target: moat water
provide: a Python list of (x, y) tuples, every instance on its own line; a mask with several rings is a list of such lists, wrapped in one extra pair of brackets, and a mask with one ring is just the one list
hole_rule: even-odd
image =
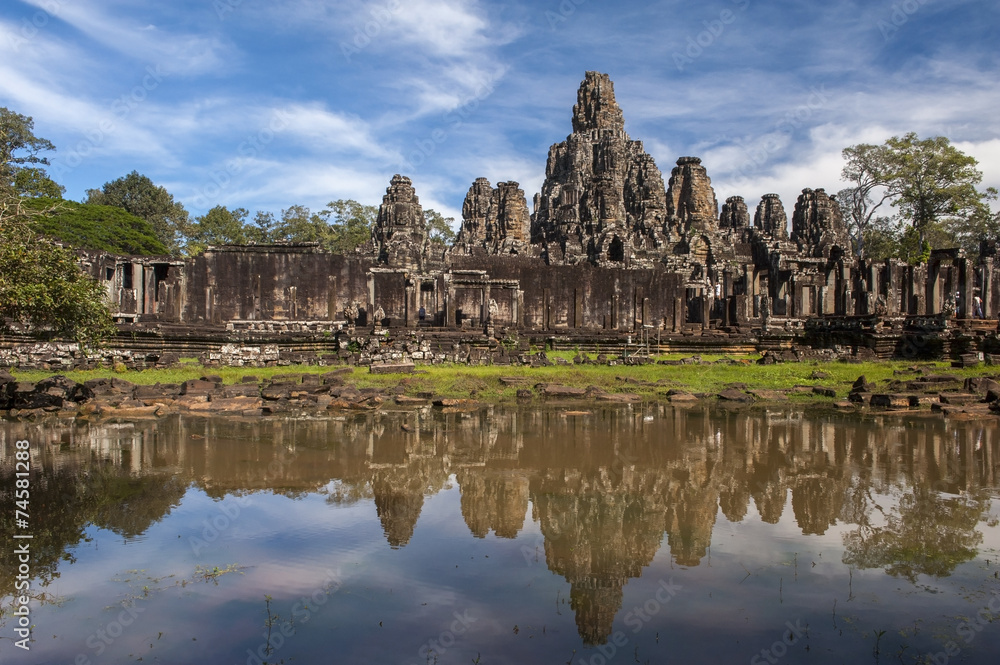
[[(995, 663), (1000, 655), (1000, 427), (995, 420), (955, 421), (931, 417), (833, 414), (822, 411), (681, 409), (659, 404), (628, 407), (490, 407), (468, 412), (418, 411), (369, 413), (321, 419), (246, 419), (182, 417), (123, 423), (0, 422), (3, 546), (0, 561), (0, 663), (382, 663), (406, 665), (485, 663)], [(30, 651), (18, 647), (17, 546), (30, 542)], [(22, 440), (30, 441), (30, 496), (26, 524), (15, 522), (16, 450)]]

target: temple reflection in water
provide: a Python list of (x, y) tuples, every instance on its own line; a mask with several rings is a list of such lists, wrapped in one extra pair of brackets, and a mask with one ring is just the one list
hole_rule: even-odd
[[(844, 537), (844, 563), (859, 568), (878, 568), (913, 580), (916, 574), (944, 575), (975, 556), (982, 537), (976, 524), (988, 518), (990, 496), (996, 496), (1000, 434), (995, 423), (872, 416), (805, 415), (800, 412), (689, 410), (662, 405), (639, 408), (597, 409), (587, 413), (497, 406), (467, 413), (434, 411), (369, 413), (338, 419), (216, 419), (181, 417), (131, 423), (0, 423), (0, 453), (5, 487), (12, 487), (14, 441), (26, 437), (36, 444), (34, 505), (38, 521), (51, 526), (36, 540), (39, 575), (50, 580), (63, 554), (82, 539), (91, 523), (130, 539), (172, 511), (192, 484), (214, 498), (266, 490), (292, 497), (323, 493), (331, 504), (371, 502), (391, 548), (407, 547), (428, 497), (457, 481), (463, 519), (473, 537), (516, 538), (529, 519), (538, 523), (547, 568), (568, 580), (578, 631), (586, 644), (603, 644), (622, 605), (623, 587), (651, 563), (665, 543), (676, 566), (696, 567), (709, 555), (716, 520), (778, 522), (788, 508), (802, 534), (824, 534), (834, 525), (851, 525)], [(13, 580), (13, 559), (0, 558), (0, 580)], [(872, 497), (898, 496), (893, 506)], [(0, 518), (6, 532), (12, 516), (5, 513)]]

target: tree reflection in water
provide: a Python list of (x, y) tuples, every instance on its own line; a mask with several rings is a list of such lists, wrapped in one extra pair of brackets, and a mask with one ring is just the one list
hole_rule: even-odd
[[(918, 575), (947, 576), (961, 563), (973, 559), (983, 538), (978, 524), (989, 519), (990, 495), (996, 493), (1000, 436), (995, 423), (928, 420), (913, 428), (904, 420), (828, 415), (809, 417), (793, 411), (715, 411), (662, 406), (611, 408), (573, 416), (557, 408), (490, 407), (462, 414), (429, 409), (407, 413), (379, 412), (341, 418), (298, 420), (175, 417), (126, 425), (45, 422), (0, 424), (3, 506), (12, 502), (14, 441), (25, 437), (33, 442), (32, 506), (37, 559), (34, 568), (43, 585), (50, 581), (92, 524), (133, 539), (168, 514), (192, 485), (214, 498), (265, 491), (294, 498), (323, 493), (332, 505), (371, 502), (390, 548), (407, 547), (428, 498), (457, 480), (462, 518), (473, 537), (517, 538), (529, 512), (542, 534), (545, 564), (571, 584), (570, 601), (584, 645), (604, 644), (622, 604), (624, 586), (650, 564), (665, 542), (676, 566), (697, 567), (706, 559), (719, 515), (731, 522), (779, 523), (789, 499), (795, 523), (803, 535), (820, 535), (839, 525), (857, 525), (844, 535), (843, 563), (856, 568), (877, 568), (915, 582)], [(6, 550), (0, 557), (0, 595), (11, 595), (16, 563)], [(13, 510), (0, 512), (2, 532), (12, 532)]]

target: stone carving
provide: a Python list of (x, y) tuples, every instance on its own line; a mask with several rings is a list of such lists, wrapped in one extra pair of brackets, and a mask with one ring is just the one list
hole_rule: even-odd
[(716, 197), (706, 170), (701, 164), (701, 159), (696, 157), (681, 157), (672, 171), (667, 192), (667, 212), (670, 223), (682, 234), (714, 234), (718, 229), (719, 210)]
[(394, 268), (417, 270), (422, 269), (428, 247), (426, 221), (420, 204), (411, 181), (408, 177), (396, 174), (387, 189), (371, 234), (371, 249), (381, 263), (385, 263)]
[(808, 256), (819, 258), (830, 258), (836, 247), (841, 254), (850, 252), (850, 242), (839, 205), (834, 198), (827, 195), (823, 189), (807, 189), (803, 190), (796, 203), (793, 215), (791, 240), (798, 243), (800, 250)]
[(530, 217), (524, 193), (517, 182), (501, 182), (494, 189), (486, 178), (478, 178), (470, 188), (463, 205), (463, 223), (450, 253), (471, 254), (483, 249), (490, 254), (520, 254), (529, 252)]
[(788, 239), (787, 222), (787, 215), (778, 194), (764, 194), (756, 210), (754, 221), (754, 228), (766, 235), (778, 240), (784, 240)]
[(723, 229), (744, 229), (750, 226), (750, 221), (748, 209), (743, 197), (739, 196), (730, 196), (726, 201), (721, 211), (719, 226)]
[(652, 265), (665, 242), (663, 231), (666, 217), (666, 202), (662, 176), (653, 159), (644, 150), (641, 142), (631, 140), (625, 132), (622, 112), (615, 99), (613, 85), (606, 73), (588, 72), (578, 91), (578, 100), (573, 113), (573, 133), (565, 141), (550, 148), (542, 192), (536, 199), (530, 241), (542, 245), (545, 258), (551, 264), (574, 264), (588, 261), (597, 265)]

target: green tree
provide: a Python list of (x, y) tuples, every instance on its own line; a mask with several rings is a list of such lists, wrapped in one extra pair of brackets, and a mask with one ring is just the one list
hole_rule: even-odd
[(222, 205), (213, 208), (206, 214), (196, 218), (189, 231), (187, 241), (187, 250), (189, 254), (196, 254), (204, 250), (209, 245), (234, 244), (248, 244), (250, 237), (246, 224), (246, 219), (249, 213), (245, 208), (238, 208), (231, 211)]
[[(296, 243), (315, 242), (325, 249), (338, 253), (351, 253), (369, 240), (371, 227), (377, 215), (377, 207), (363, 205), (353, 200), (341, 200), (330, 202), (321, 212), (313, 213), (307, 206), (295, 205), (282, 211), (281, 218), (274, 227), (273, 238)], [(273, 219), (265, 216), (261, 220), (262, 224), (269, 225)]]
[(855, 252), (860, 259), (865, 257), (865, 237), (871, 227), (876, 220), (879, 208), (894, 196), (888, 187), (892, 172), (889, 151), (885, 145), (879, 146), (867, 144), (860, 144), (844, 149), (842, 153), (846, 163), (842, 170), (842, 178), (849, 183), (849, 187), (838, 192), (837, 196), (844, 218), (848, 224), (848, 232), (855, 245)]
[(176, 202), (173, 197), (164, 187), (155, 185), (148, 177), (134, 171), (114, 181), (107, 182), (99, 189), (87, 190), (87, 203), (101, 205), (109, 205), (121, 208), (132, 214), (148, 221), (153, 227), (157, 236), (172, 253), (179, 253), (181, 238), (188, 234), (189, 215), (180, 202)]
[(978, 162), (951, 145), (946, 137), (937, 137), (921, 140), (912, 132), (902, 137), (891, 137), (885, 144), (889, 152), (890, 170), (889, 190), (896, 197), (893, 204), (899, 209), (901, 215), (917, 229), (923, 239), (926, 230), (932, 223), (949, 221), (959, 218), (967, 218), (982, 211), (985, 194), (975, 189), (982, 179), (982, 174), (977, 168)]
[(318, 243), (322, 246), (327, 246), (334, 241), (334, 234), (328, 222), (329, 211), (323, 211), (319, 213), (312, 213), (308, 207), (300, 205), (294, 205), (282, 211), (281, 218), (277, 225), (275, 234), (277, 239), (295, 243)]
[(272, 242), (276, 239), (276, 232), (278, 224), (273, 213), (264, 211), (256, 211), (252, 224), (245, 227), (248, 242), (256, 244), (263, 244)]
[(8, 331), (15, 325), (26, 331), (39, 335), (73, 338), (86, 345), (94, 345), (115, 332), (107, 301), (107, 293), (101, 285), (82, 271), (75, 254), (38, 235), (29, 224), (30, 218), (21, 201), (8, 190), (0, 202), (0, 331)]
[(81, 270), (75, 254), (40, 236), (32, 225), (33, 218), (45, 212), (26, 206), (26, 197), (31, 194), (20, 189), (16, 175), (28, 164), (45, 164), (44, 158), (38, 156), (38, 152), (53, 148), (51, 143), (32, 134), (32, 120), (4, 109), (0, 113), (3, 134), (0, 138), (0, 269), (0, 331), (8, 331), (14, 326), (38, 335), (74, 338), (85, 344), (95, 344), (115, 332), (104, 288)]
[(39, 165), (47, 165), (49, 160), (38, 153), (55, 150), (55, 146), (46, 139), (37, 137), (33, 135), (34, 122), (32, 118), (14, 112), (5, 107), (0, 107), (0, 183), (19, 196), (28, 197), (43, 196), (61, 198), (64, 188), (51, 180)]
[(331, 213), (334, 236), (328, 249), (337, 253), (349, 253), (362, 246), (370, 239), (371, 229), (377, 218), (378, 207), (374, 206), (363, 205), (356, 201), (339, 199), (328, 204), (328, 209)]
[(428, 231), (428, 239), (431, 243), (435, 243), (440, 245), (449, 246), (453, 243), (456, 235), (452, 226), (455, 220), (451, 217), (446, 218), (440, 213), (432, 209), (426, 209), (424, 213)]
[[(964, 227), (966, 233), (989, 216), (987, 201), (994, 194), (992, 189), (981, 193), (976, 187), (982, 180), (977, 161), (954, 147), (946, 137), (936, 137), (922, 140), (913, 132), (900, 137), (891, 137), (883, 145), (860, 144), (845, 149), (842, 176), (851, 185), (839, 193), (837, 197), (846, 218), (859, 256), (865, 256), (864, 240), (868, 231), (876, 221), (882, 205), (888, 202), (898, 211), (899, 220), (916, 230), (918, 248), (926, 242), (958, 242)], [(964, 246), (972, 242), (965, 237)], [(976, 224), (969, 225), (970, 220), (977, 220)]]
[(136, 255), (163, 255), (169, 252), (160, 241), (148, 222), (119, 208), (80, 203), (72, 201), (42, 198), (25, 199), (25, 208), (34, 213), (31, 226), (43, 235), (78, 249), (98, 250), (115, 254)]

